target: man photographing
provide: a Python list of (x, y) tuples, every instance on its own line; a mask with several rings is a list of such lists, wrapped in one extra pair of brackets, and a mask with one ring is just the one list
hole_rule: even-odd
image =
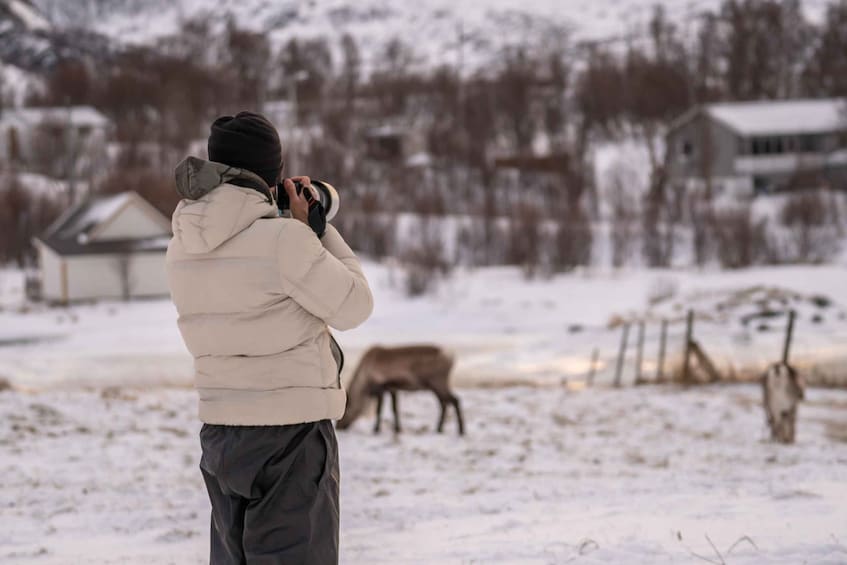
[(342, 330), (362, 324), (372, 313), (373, 298), (359, 261), (334, 227), (322, 220), (323, 208), (315, 200), (308, 176), (283, 180), (290, 211), (280, 217), (278, 185), (283, 167), (281, 143), (276, 128), (261, 115), (243, 112), (214, 121), (208, 143), (209, 162), (189, 157), (176, 168), (176, 186), (181, 198), (172, 217), (173, 236), (165, 259), (171, 295), (179, 315), (178, 326), (187, 348), (193, 356), (201, 422), (202, 471), (212, 506), (211, 564), (278, 563), (317, 564), (338, 563), (339, 479), (337, 440), (330, 420), (342, 417), (347, 399), (339, 378), (341, 354), (327, 326)]

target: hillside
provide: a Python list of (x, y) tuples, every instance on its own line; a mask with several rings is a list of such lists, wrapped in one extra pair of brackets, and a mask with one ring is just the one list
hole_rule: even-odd
[[(118, 41), (151, 44), (159, 37), (175, 32), (181, 20), (209, 14), (220, 24), (231, 15), (240, 26), (269, 33), (275, 42), (281, 43), (293, 37), (323, 36), (337, 39), (349, 32), (362, 47), (365, 64), (391, 39), (398, 38), (413, 46), (422, 65), (462, 63), (470, 68), (486, 60), (502, 46), (531, 44), (541, 41), (554, 41), (566, 28), (575, 40), (604, 40), (625, 35), (643, 28), (655, 4), (663, 5), (671, 19), (685, 29), (705, 10), (717, 8), (719, 0), (595, 0), (589, 3), (573, 0), (488, 0), (484, 2), (465, 0), (422, 0), (414, 2), (399, 2), (388, 0), (327, 0), (313, 1), (291, 0), (221, 0), (210, 13), (210, 3), (199, 0), (82, 0), (71, 2), (60, 0), (31, 0), (46, 18), (59, 28), (80, 28), (102, 34)], [(826, 0), (805, 0), (804, 5), (811, 19), (819, 19)]]

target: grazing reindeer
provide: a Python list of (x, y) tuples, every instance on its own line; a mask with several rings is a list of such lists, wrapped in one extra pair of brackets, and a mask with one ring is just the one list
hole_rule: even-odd
[(779, 362), (770, 366), (765, 373), (762, 380), (763, 388), (763, 403), (771, 433), (772, 440), (787, 444), (794, 442), (797, 407), (799, 401), (804, 399), (804, 382), (795, 369), (785, 362)]
[(423, 390), (430, 390), (437, 396), (441, 408), (437, 431), (442, 433), (447, 406), (451, 405), (455, 408), (460, 436), (464, 434), (464, 425), (459, 400), (449, 387), (449, 374), (454, 362), (453, 356), (436, 346), (419, 345), (399, 347), (373, 347), (366, 351), (354, 373), (348, 391), (346, 411), (342, 419), (337, 422), (337, 428), (342, 430), (348, 428), (355, 419), (359, 417), (366, 407), (369, 398), (377, 397), (377, 409), (374, 433), (380, 432), (381, 415), (384, 395), (387, 391), (391, 396), (394, 419), (395, 433), (401, 430), (398, 406), (397, 391), (404, 390), (412, 391)]

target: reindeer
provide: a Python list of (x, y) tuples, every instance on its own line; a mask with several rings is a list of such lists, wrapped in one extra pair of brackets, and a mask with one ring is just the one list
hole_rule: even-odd
[(784, 361), (775, 363), (768, 368), (762, 378), (763, 392), (763, 403), (768, 424), (770, 428), (772, 440), (787, 444), (794, 442), (797, 407), (799, 401), (804, 400), (804, 382), (795, 369)]
[(437, 396), (441, 408), (437, 431), (442, 432), (448, 405), (452, 405), (456, 412), (459, 434), (464, 436), (464, 425), (459, 400), (449, 387), (449, 374), (454, 362), (453, 356), (437, 346), (416, 345), (399, 347), (387, 347), (375, 346), (366, 351), (354, 372), (347, 394), (347, 405), (345, 414), (337, 423), (337, 429), (344, 430), (364, 412), (370, 398), (377, 398), (376, 420), (373, 433), (379, 433), (384, 395), (387, 391), (391, 395), (395, 433), (401, 431), (397, 394), (400, 390), (414, 391), (430, 390)]

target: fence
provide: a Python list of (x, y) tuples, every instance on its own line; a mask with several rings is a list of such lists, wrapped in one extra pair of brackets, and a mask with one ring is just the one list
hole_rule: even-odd
[[(620, 327), (620, 340), (614, 360), (611, 384), (615, 387), (623, 386), (627, 369), (627, 355), (634, 346), (634, 357), (631, 383), (637, 385), (676, 382), (684, 384), (725, 381), (752, 380), (758, 377), (766, 365), (780, 359), (788, 363), (795, 334), (796, 311), (792, 310), (785, 311), (786, 321), (781, 334), (780, 350), (769, 345), (761, 348), (766, 350), (761, 363), (747, 363), (743, 360), (733, 359), (732, 352), (720, 347), (716, 339), (706, 331), (698, 333), (697, 315), (690, 309), (683, 320), (669, 320), (665, 318), (650, 322), (646, 320), (623, 322)], [(595, 347), (592, 351), (585, 382), (588, 387), (595, 385), (601, 360), (601, 350)], [(669, 345), (676, 338), (681, 338), (677, 355), (671, 352)], [(647, 341), (650, 336), (656, 341), (652, 345), (656, 355), (651, 358), (647, 346)], [(636, 334), (633, 345), (630, 340), (634, 325)], [(713, 355), (711, 351), (713, 347), (719, 355)], [(651, 367), (645, 368), (647, 361)]]

